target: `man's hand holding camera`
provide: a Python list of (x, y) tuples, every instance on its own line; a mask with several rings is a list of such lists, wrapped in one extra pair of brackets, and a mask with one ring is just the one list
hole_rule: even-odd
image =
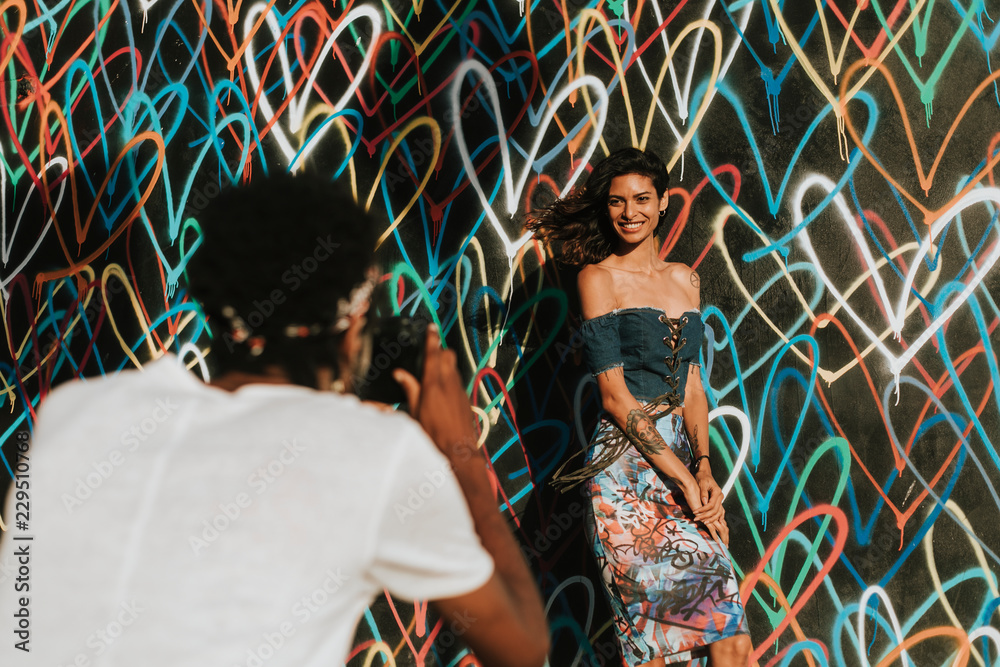
[(423, 371), (420, 383), (408, 372), (396, 368), (392, 375), (404, 389), (412, 416), (417, 420), (448, 460), (466, 500), (478, 534), (483, 545), (493, 558), (495, 570), (490, 580), (477, 591), (453, 598), (437, 600), (434, 605), (442, 615), (454, 621), (471, 618), (476, 620), (467, 626), (463, 637), (484, 663), (494, 665), (539, 665), (545, 662), (549, 645), (545, 613), (534, 578), (502, 515), (498, 512), (494, 487), (487, 472), (486, 462), (478, 449), (470, 402), (459, 375), (455, 353), (441, 348), (438, 329), (428, 325)]

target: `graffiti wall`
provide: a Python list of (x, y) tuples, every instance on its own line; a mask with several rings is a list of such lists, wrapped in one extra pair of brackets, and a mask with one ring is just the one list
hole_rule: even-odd
[[(600, 405), (581, 363), (574, 275), (522, 231), (523, 213), (569, 191), (607, 151), (630, 144), (655, 150), (668, 160), (673, 180), (662, 255), (700, 272), (706, 331), (701, 371), (710, 395), (713, 467), (725, 485), (733, 555), (760, 665), (1000, 665), (1000, 520), (996, 330), (1000, 137), (1000, 6), (981, 0), (389, 0), (358, 2), (343, 0), (1, 0), (0, 5), (0, 282), (5, 354), (2, 360), (2, 489), (15, 475), (39, 405), (58, 382), (135, 368), (170, 351), (204, 377), (210, 330), (185, 291), (184, 265), (199, 249), (199, 213), (221, 189), (279, 171), (309, 169), (346, 181), (382, 219), (378, 256), (403, 310), (435, 319), (460, 356), (497, 484), (499, 508), (517, 532), (546, 599), (553, 640), (552, 665), (620, 665), (608, 611), (582, 529), (583, 501), (547, 486), (553, 470), (586, 442)], [(383, 598), (361, 620), (351, 665), (476, 664), (461, 646), (461, 628), (444, 627), (424, 605)], [(0, 565), (0, 586), (14, 575), (10, 563)], [(13, 516), (2, 516), (6, 533), (20, 529)]]

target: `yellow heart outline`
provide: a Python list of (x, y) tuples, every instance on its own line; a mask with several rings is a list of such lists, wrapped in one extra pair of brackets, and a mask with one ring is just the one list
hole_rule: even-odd
[(383, 157), (372, 188), (364, 205), (365, 212), (369, 210), (379, 187), (390, 159), (398, 147), (410, 132), (419, 127), (426, 126), (430, 128), (433, 143), (431, 157), (426, 161), (427, 169), (421, 181), (414, 194), (400, 213), (396, 217), (375, 243), (376, 251), (399, 224), (419, 199), (431, 177), (439, 157), (442, 141), (440, 127), (435, 119), (428, 116), (422, 116), (413, 119), (403, 127), (391, 144)]
[[(631, 136), (632, 145), (642, 150), (646, 148), (662, 84), (675, 54), (687, 35), (699, 29), (708, 29), (713, 37), (715, 46), (712, 72), (708, 89), (716, 87), (723, 57), (721, 30), (712, 22), (706, 19), (699, 19), (687, 25), (674, 40), (662, 65), (653, 90), (641, 140), (638, 138), (634, 115), (622, 64), (610, 25), (602, 14), (592, 9), (585, 9), (580, 12), (580, 18), (576, 30), (577, 53), (575, 77), (583, 76), (585, 72), (583, 59), (586, 51), (585, 30), (585, 18), (589, 16), (600, 25), (611, 50), (625, 105)], [(683, 154), (712, 102), (712, 96), (706, 94), (687, 132), (667, 163), (667, 169), (670, 171)], [(583, 86), (583, 96), (590, 122), (596, 125), (596, 119), (588, 91)], [(610, 152), (602, 136), (600, 143), (606, 154)]]
[[(489, 308), (490, 302), (485, 294), (483, 296), (486, 321), (487, 349), (493, 348), (485, 367), (496, 368), (499, 346), (493, 347), (493, 342), (504, 333), (506, 318), (498, 323), (497, 327), (493, 326)], [(464, 311), (460, 308), (458, 312), (458, 323), (466, 356), (472, 368), (477, 368), (478, 364), (471, 348), (471, 341), (465, 322)], [(468, 246), (475, 254), (478, 261), (479, 277), (483, 286), (488, 285), (485, 254), (478, 238), (472, 237)], [(506, 282), (500, 294), (502, 303), (506, 304), (513, 290), (513, 269), (510, 274), (511, 280)], [(507, 390), (512, 386), (514, 377), (519, 367), (522, 356), (518, 356), (512, 365), (510, 373), (504, 383)], [(505, 399), (501, 399), (488, 415), (488, 423), (496, 424)], [(540, 302), (536, 302), (530, 311), (532, 315), (524, 336), (524, 343), (528, 340), (535, 325), (534, 315)], [(455, 267), (455, 287), (459, 302), (462, 302), (460, 290), (461, 280), (461, 261)], [(528, 244), (520, 248), (516, 263), (522, 273), (522, 284), (526, 273), (523, 264), (523, 257)], [(480, 382), (478, 390), (488, 405), (493, 399), (486, 393), (486, 389)], [(544, 284), (543, 271), (537, 271), (537, 291), (541, 291)], [(480, 410), (485, 418), (487, 413)]]
[[(849, 153), (844, 123), (844, 115), (847, 102), (856, 95), (876, 70), (871, 69), (863, 75), (845, 97), (839, 99), (833, 95), (799, 45), (795, 34), (787, 24), (782, 14), (777, 0), (768, 0), (775, 14), (775, 18), (784, 34), (791, 37), (786, 40), (788, 45), (797, 57), (807, 75), (822, 95), (828, 100), (837, 119), (838, 131), (838, 146), (842, 160), (846, 160)], [(910, 28), (928, 0), (917, 0), (917, 4), (899, 30), (883, 49), (876, 59), (864, 59), (881, 63)], [(822, 24), (825, 40), (831, 41), (825, 20)]]
[[(163, 352), (157, 349), (153, 341), (152, 335), (138, 299), (126, 274), (121, 266), (115, 262), (106, 266), (102, 273), (101, 282), (102, 295), (106, 304), (110, 303), (107, 293), (107, 281), (109, 277), (114, 276), (120, 280), (128, 295), (150, 351), (150, 359), (155, 360), (163, 356)], [(106, 315), (120, 346), (132, 363), (141, 371), (143, 365), (133, 353), (119, 331), (112, 309), (108, 306), (106, 310)], [(164, 343), (164, 347), (169, 347), (173, 340), (174, 336), (169, 336)], [(197, 315), (192, 312), (184, 321), (191, 319)]]
[[(80, 250), (87, 237), (87, 233), (101, 203), (101, 199), (107, 192), (110, 181), (116, 173), (121, 162), (135, 147), (137, 152), (146, 141), (152, 142), (156, 150), (156, 162), (147, 186), (136, 204), (124, 219), (100, 246), (84, 259), (74, 260), (66, 244), (59, 221), (55, 214), (57, 208), (52, 204), (47, 169), (40, 173), (43, 197), (52, 215), (54, 228), (61, 247), (70, 266), (66, 268), (40, 272), (35, 277), (36, 289), (45, 281), (75, 274), (104, 253), (139, 215), (158, 183), (165, 159), (165, 144), (162, 136), (152, 131), (144, 131), (134, 136), (125, 144), (109, 169), (96, 195), (82, 227), (80, 223), (80, 212), (77, 206), (73, 207), (74, 230)], [(45, 133), (49, 116), (55, 116), (60, 126), (65, 128), (67, 124), (61, 108), (51, 99), (41, 113), (39, 128), (40, 162), (47, 163)], [(77, 202), (77, 191), (74, 162), (69, 162), (69, 177), (72, 202)], [(62, 132), (67, 155), (72, 155), (69, 133)]]
[[(449, 20), (456, 10), (461, 4), (461, 0), (456, 0), (455, 4), (451, 7), (442, 19), (431, 32), (429, 37), (423, 42), (418, 44), (407, 28), (404, 21), (400, 20), (396, 14), (388, 3), (383, 3), (383, 6), (397, 23), (398, 30), (409, 39), (414, 48), (415, 57), (418, 58), (434, 39), (438, 37), (441, 29)], [(415, 13), (419, 17), (421, 11), (425, 0), (414, 0), (413, 4)]]
[[(324, 115), (328, 118), (338, 111), (326, 103), (319, 103), (304, 116), (302, 125), (297, 136), (300, 142), (300, 153), (306, 146), (307, 133), (313, 121), (317, 118)], [(344, 142), (345, 153), (350, 154), (350, 149), (352, 144), (345, 121), (342, 116), (326, 122), (332, 123), (332, 129), (340, 130), (340, 136)], [(357, 184), (357, 174), (353, 155), (348, 156), (348, 169), (351, 188), (355, 201), (358, 201)], [(308, 143), (318, 142), (330, 130), (323, 130), (322, 134), (318, 133)], [(296, 165), (308, 155), (304, 152), (297, 162), (289, 167), (294, 172)]]
[[(938, 148), (929, 172), (925, 173), (902, 97), (890, 71), (879, 62), (870, 65), (869, 75), (877, 70), (882, 73), (890, 89), (900, 115), (902, 123), (908, 142), (920, 185), (927, 197), (932, 186), (934, 177), (949, 143), (971, 107), (991, 83), (995, 84), (1000, 77), (1000, 71), (993, 73), (977, 85), (954, 118), (944, 139)], [(845, 112), (844, 117), (847, 129), (857, 145), (860, 152), (867, 158), (871, 165), (923, 214), (925, 223), (930, 225), (945, 213), (975, 187), (990, 173), (1000, 160), (1000, 155), (988, 156), (981, 171), (969, 177), (963, 188), (942, 206), (934, 210), (925, 207), (904, 187), (898, 183), (879, 161), (872, 156), (870, 151), (858, 137), (849, 113)], [(867, 60), (855, 62), (848, 70), (841, 85), (843, 90), (855, 71), (868, 64)]]

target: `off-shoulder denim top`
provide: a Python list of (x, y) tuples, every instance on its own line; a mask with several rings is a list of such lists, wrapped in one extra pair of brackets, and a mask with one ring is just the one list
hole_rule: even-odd
[(615, 367), (623, 367), (625, 382), (632, 395), (641, 402), (648, 402), (658, 398), (674, 406), (683, 405), (689, 368), (692, 363), (697, 364), (705, 327), (698, 310), (685, 311), (679, 318), (668, 318), (661, 310), (650, 307), (620, 308), (604, 315), (584, 321), (580, 329), (587, 363), (594, 377)]

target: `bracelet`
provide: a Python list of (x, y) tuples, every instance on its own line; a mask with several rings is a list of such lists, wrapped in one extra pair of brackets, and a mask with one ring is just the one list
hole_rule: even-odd
[(694, 462), (696, 467), (696, 470), (700, 470), (700, 460), (705, 459), (710, 459), (709, 455), (703, 455), (695, 458)]

